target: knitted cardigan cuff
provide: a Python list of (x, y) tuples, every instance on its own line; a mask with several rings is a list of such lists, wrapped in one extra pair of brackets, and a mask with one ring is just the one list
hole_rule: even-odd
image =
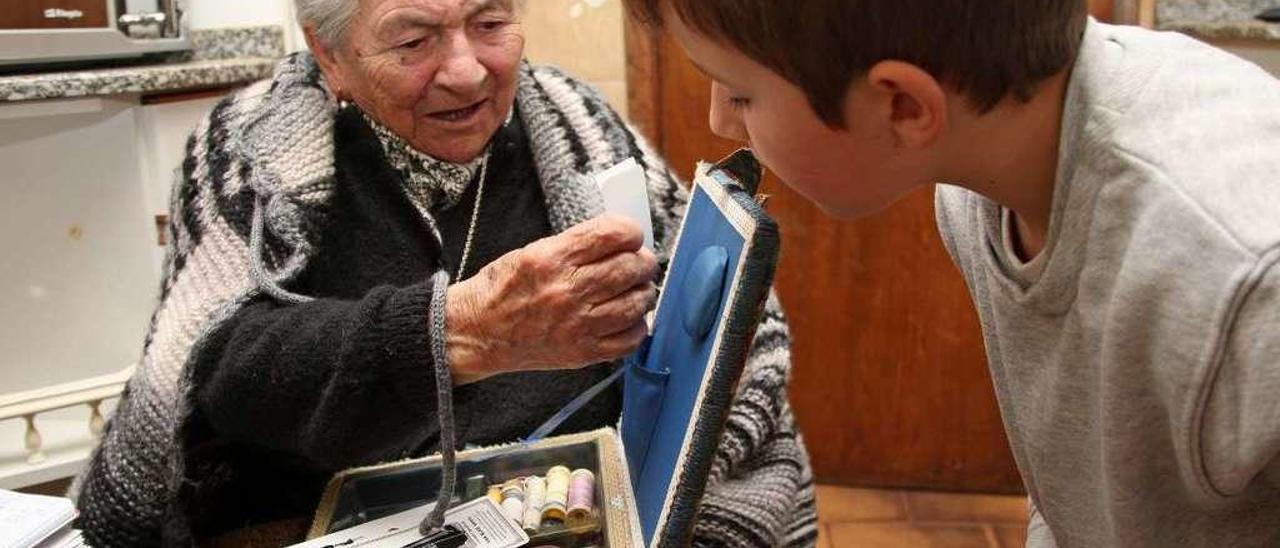
[[(437, 359), (434, 347), (437, 340), (443, 341), (443, 325), (438, 331), (429, 319), (437, 302), (442, 300), (438, 296), (442, 284), (437, 279), (396, 290), (394, 295), (386, 301), (384, 321), (385, 339), (364, 341), (362, 346), (372, 349), (380, 348), (389, 356), (397, 357), (383, 362), (394, 363), (404, 370), (395, 372), (396, 377), (404, 380), (398, 385), (406, 392), (402, 395), (407, 399), (422, 402), (420, 406), (411, 407), (417, 412), (428, 413), (435, 412), (440, 403), (431, 401), (439, 395), (438, 377), (432, 374)], [(442, 286), (448, 286), (447, 277)]]

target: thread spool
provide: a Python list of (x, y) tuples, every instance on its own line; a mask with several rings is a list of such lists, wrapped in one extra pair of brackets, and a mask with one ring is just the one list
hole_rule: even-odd
[(586, 469), (577, 469), (571, 473), (567, 497), (568, 511), (567, 516), (569, 522), (576, 523), (589, 520), (594, 510), (595, 476), (591, 471)]
[(476, 500), (486, 495), (488, 481), (484, 475), (475, 475), (468, 477), (465, 481), (464, 500), (469, 501)]
[(531, 533), (535, 532), (541, 527), (542, 517), (541, 509), (545, 501), (546, 493), (546, 481), (540, 476), (531, 476), (525, 480), (525, 506), (522, 523), (522, 528)]
[(567, 501), (570, 476), (570, 470), (564, 466), (555, 466), (548, 470), (546, 478), (547, 485), (546, 492), (546, 498), (542, 507), (542, 520), (564, 521), (566, 517)]
[(510, 519), (515, 524), (519, 525), (522, 521), (525, 505), (525, 490), (523, 477), (506, 481), (501, 487), (501, 505), (504, 515)]

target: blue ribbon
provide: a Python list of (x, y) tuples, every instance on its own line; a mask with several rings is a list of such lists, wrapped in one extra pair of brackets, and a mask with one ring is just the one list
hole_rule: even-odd
[(521, 443), (527, 444), (536, 442), (543, 439), (602, 392), (621, 378), (628, 365), (622, 365), (606, 378), (593, 386), (576, 397), (562, 408), (548, 420), (526, 437), (522, 439)]

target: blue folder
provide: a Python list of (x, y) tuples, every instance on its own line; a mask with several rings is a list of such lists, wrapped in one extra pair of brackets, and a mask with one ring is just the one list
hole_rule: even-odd
[(644, 539), (647, 546), (682, 546), (688, 543), (710, 469), (775, 271), (779, 247), (778, 227), (754, 197), (761, 171), (750, 151), (743, 149), (713, 166), (702, 165), (692, 187), (690, 201), (664, 282), (651, 336), (633, 356), (627, 358), (621, 431)]

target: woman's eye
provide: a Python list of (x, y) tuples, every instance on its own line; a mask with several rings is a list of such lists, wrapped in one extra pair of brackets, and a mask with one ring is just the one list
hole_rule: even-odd
[(407, 50), (415, 49), (419, 47), (425, 43), (425, 38), (421, 38), (402, 43), (399, 47), (401, 49), (409, 49)]
[(738, 97), (731, 97), (729, 100), (730, 107), (736, 110), (741, 110), (747, 108), (750, 104), (750, 99)]
[(477, 26), (481, 32), (492, 32), (497, 31), (506, 26), (507, 22), (500, 20), (493, 20), (491, 21), (481, 21)]

